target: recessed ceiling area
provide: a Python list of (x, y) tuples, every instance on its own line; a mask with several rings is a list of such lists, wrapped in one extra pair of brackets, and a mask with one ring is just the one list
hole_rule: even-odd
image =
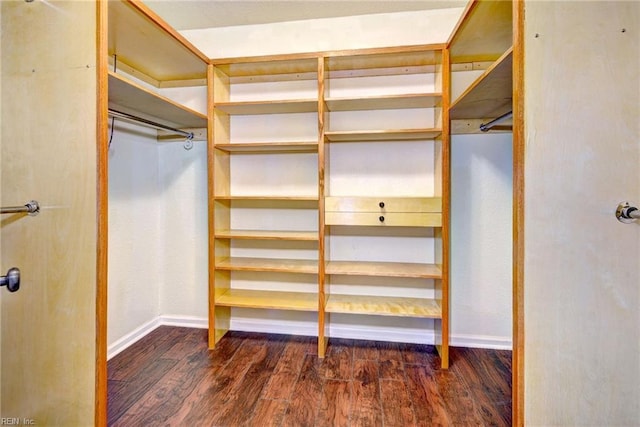
[(329, 0), (318, 1), (312, 0), (152, 0), (144, 2), (173, 27), (180, 31), (185, 30), (283, 22), (324, 18), (425, 10), (458, 7), (464, 7), (468, 1), (464, 0)]

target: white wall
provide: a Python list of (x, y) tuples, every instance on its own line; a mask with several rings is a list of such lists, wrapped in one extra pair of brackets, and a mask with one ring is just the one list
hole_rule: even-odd
[[(197, 318), (206, 325), (207, 299), (206, 149), (203, 144), (186, 153), (179, 144), (154, 145), (150, 155), (116, 162), (113, 157), (109, 175), (118, 174), (121, 168), (157, 177), (157, 187), (152, 191), (135, 189), (135, 180), (146, 180), (145, 176), (136, 176), (126, 190), (130, 196), (148, 200), (150, 212), (136, 219), (131, 226), (111, 224), (110, 235), (132, 234), (136, 222), (146, 223), (135, 233), (149, 245), (147, 253), (157, 254), (157, 258), (126, 248), (119, 248), (122, 259), (110, 258), (110, 286), (134, 264), (148, 268), (156, 289), (120, 290), (121, 302), (114, 301), (115, 296), (110, 294), (109, 344), (156, 316), (172, 316), (179, 319)], [(511, 237), (511, 164), (510, 135), (492, 136), (459, 136), (453, 139), (452, 191), (452, 344), (509, 348), (511, 340)], [(462, 9), (443, 10), (326, 19), (275, 24), (185, 31), (184, 35), (211, 57), (242, 56), (446, 42)], [(432, 342), (432, 321), (416, 319), (390, 319), (361, 316), (333, 315), (331, 334), (375, 339), (381, 336), (409, 341)], [(316, 335), (315, 316), (258, 310), (234, 310), (235, 321), (232, 327), (268, 331), (295, 331), (302, 334)], [(252, 131), (265, 128), (274, 122), (250, 117), (237, 117), (236, 129), (244, 129), (232, 137), (237, 141), (253, 139)], [(128, 312), (127, 292), (146, 292), (147, 311), (136, 309), (139, 314), (134, 320), (116, 315)], [(255, 156), (238, 156), (232, 166), (235, 171), (253, 167)], [(141, 233), (151, 223), (156, 229), (156, 238), (144, 238)], [(293, 140), (305, 136), (304, 129), (289, 126)], [(336, 180), (330, 183), (336, 192), (346, 191), (337, 174)], [(126, 205), (118, 206), (118, 195), (111, 199), (111, 210), (126, 209)], [(236, 282), (247, 287), (254, 286), (246, 275)], [(335, 253), (341, 250), (341, 235), (333, 240)], [(271, 155), (275, 170), (282, 170), (276, 157)], [(300, 277), (295, 279), (298, 286), (310, 286)], [(381, 146), (377, 149), (379, 157), (388, 155)], [(253, 249), (235, 245), (234, 252)], [(311, 116), (312, 140), (316, 118)], [(410, 110), (405, 110), (402, 115), (412, 120)], [(189, 102), (190, 96), (182, 93), (182, 101)], [(332, 124), (338, 126), (340, 117), (333, 117)], [(300, 219), (302, 226), (308, 222), (305, 217)], [(125, 254), (137, 260), (129, 262)], [(413, 284), (407, 283), (405, 288), (411, 290)], [(371, 152), (371, 162), (378, 158)], [(308, 163), (315, 167), (315, 160), (311, 159)], [(146, 299), (136, 298), (139, 305)], [(343, 150), (353, 150), (346, 144)]]
[(160, 293), (164, 285), (162, 254), (165, 234), (161, 225), (163, 201), (159, 178), (159, 151), (155, 138), (155, 130), (127, 123), (116, 119), (109, 154), (109, 185), (108, 294), (108, 345), (112, 345), (115, 341), (160, 315)]
[(280, 23), (192, 30), (180, 32), (209, 57), (218, 58), (331, 50), (337, 50), (388, 46), (439, 43), (446, 41), (462, 11), (462, 8), (382, 14), (286, 22)]

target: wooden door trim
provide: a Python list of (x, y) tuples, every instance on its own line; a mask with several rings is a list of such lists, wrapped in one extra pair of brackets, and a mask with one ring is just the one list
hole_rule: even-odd
[(524, 28), (525, 0), (514, 0), (513, 15), (513, 181), (513, 287), (512, 295), (513, 305), (513, 341), (512, 364), (512, 404), (513, 426), (524, 426), (524, 338), (525, 334), (524, 313), (524, 253), (525, 231), (524, 227), (525, 179), (524, 76)]
[(108, 2), (104, 0), (99, 0), (96, 4), (97, 70), (97, 109), (96, 114), (97, 122), (96, 137), (97, 165), (97, 250), (96, 281), (96, 349), (95, 372), (95, 414), (94, 425), (98, 427), (106, 426), (107, 422), (107, 278), (108, 266), (107, 262), (108, 244), (108, 80)]

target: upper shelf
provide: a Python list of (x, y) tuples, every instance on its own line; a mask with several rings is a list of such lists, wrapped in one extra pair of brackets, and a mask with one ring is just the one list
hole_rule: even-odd
[(281, 100), (259, 101), (225, 102), (216, 103), (214, 108), (228, 114), (237, 115), (277, 114), (290, 113), (297, 113), (316, 112), (318, 109), (318, 103), (316, 99), (299, 99), (297, 100)]
[(442, 132), (441, 129), (428, 128), (422, 129), (396, 129), (374, 130), (337, 131), (326, 131), (325, 134), (326, 141), (331, 142), (361, 142), (384, 141), (424, 140), (437, 138)]
[(326, 104), (329, 111), (350, 111), (365, 110), (388, 109), (423, 108), (431, 108), (441, 105), (441, 94), (437, 93), (431, 93), (429, 94), (416, 94), (394, 95), (371, 97), (347, 98), (329, 98), (325, 99)]
[(450, 110), (450, 118), (454, 120), (459, 119), (482, 119), (498, 117), (512, 110), (512, 47), (476, 80), (456, 101), (452, 103)]
[(140, 2), (113, 0), (108, 2), (109, 14), (109, 23), (108, 52), (109, 56), (116, 55), (118, 60), (154, 79), (159, 82), (177, 80), (185, 80), (206, 78), (208, 58), (166, 23), (152, 11)]
[(380, 49), (379, 52), (375, 50), (362, 54), (329, 55), (326, 64), (326, 69), (332, 74), (343, 71), (351, 71), (348, 76), (351, 77), (357, 77), (363, 75), (371, 75), (368, 70), (377, 69), (398, 69), (430, 66), (440, 63), (441, 59), (440, 51), (441, 45), (433, 46), (416, 46), (408, 48), (388, 49)]
[(512, 1), (489, 1), (474, 0), (468, 5), (455, 28), (449, 41), (451, 63), (494, 61), (510, 48), (513, 44), (512, 13)]
[(318, 60), (316, 57), (304, 57), (306, 58), (289, 59), (257, 60), (253, 58), (238, 58), (214, 60), (211, 62), (230, 79), (232, 83), (280, 81), (289, 80), (317, 80)]
[(176, 127), (185, 128), (205, 128), (207, 125), (207, 116), (183, 106), (169, 99), (151, 91), (120, 75), (109, 72), (108, 86), (109, 90), (109, 107), (117, 109), (126, 110), (125, 113), (142, 113), (147, 116), (151, 116), (164, 122), (171, 123)]
[(216, 144), (214, 148), (231, 153), (249, 154), (266, 153), (314, 153), (318, 151), (318, 145), (317, 141), (310, 142), (266, 142), (244, 143)]

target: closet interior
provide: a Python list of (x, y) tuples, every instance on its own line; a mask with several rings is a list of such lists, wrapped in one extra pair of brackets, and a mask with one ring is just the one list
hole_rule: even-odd
[[(481, 132), (479, 126), (511, 112), (512, 87), (512, 2), (470, 1), (448, 43), (426, 45), (221, 59), (209, 59), (140, 2), (109, 1), (108, 45), (110, 67), (108, 71), (109, 112), (138, 117), (145, 127), (152, 121), (162, 129), (151, 136), (159, 141), (207, 140), (208, 178), (208, 308), (209, 344), (212, 349), (238, 318), (262, 316), (262, 324), (291, 318), (313, 323), (318, 342), (318, 356), (323, 358), (333, 327), (355, 319), (365, 325), (372, 317), (375, 324), (409, 325), (438, 347), (442, 368), (447, 368), (450, 329), (451, 135)], [(451, 90), (454, 73), (479, 70), (480, 76), (464, 89)], [(509, 122), (502, 122), (489, 132), (509, 132)]]

